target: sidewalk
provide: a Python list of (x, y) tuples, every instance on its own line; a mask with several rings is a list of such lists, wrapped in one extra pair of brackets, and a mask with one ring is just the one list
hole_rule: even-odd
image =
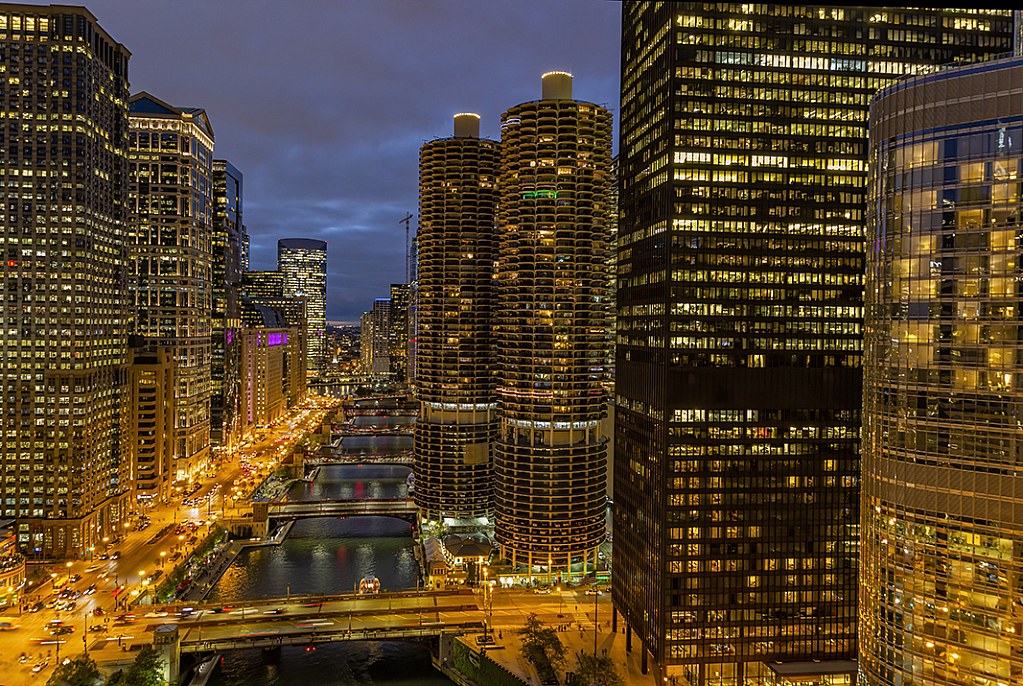
[[(605, 650), (618, 668), (620, 674), (629, 686), (656, 686), (658, 682), (657, 664), (648, 659), (648, 673), (644, 676), (641, 671), (641, 643), (635, 633), (632, 638), (632, 652), (626, 653), (625, 646), (624, 623), (619, 616), (618, 633), (612, 633), (610, 626), (610, 612), (601, 608), (597, 630), (597, 653), (602, 655)], [(544, 625), (554, 628), (565, 627), (556, 634), (565, 647), (567, 661), (566, 672), (575, 671), (578, 666), (577, 654), (581, 651), (594, 652), (594, 616), (592, 604), (578, 604), (565, 601), (562, 613), (565, 617), (550, 621), (544, 621)], [(517, 617), (494, 614), (495, 644), (487, 647), (487, 656), (521, 678), (528, 684), (537, 684), (534, 669), (519, 656), (521, 642), (518, 632), (524, 622), (517, 621)], [(464, 638), (475, 650), (475, 634)], [(515, 596), (505, 596), (514, 606)], [(499, 610), (495, 603), (495, 613)]]

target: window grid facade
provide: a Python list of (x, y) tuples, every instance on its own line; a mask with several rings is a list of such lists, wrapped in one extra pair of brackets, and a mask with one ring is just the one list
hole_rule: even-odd
[(310, 239), (295, 238), (278, 240), (278, 271), (284, 275), (284, 297), (301, 298), (306, 302), (307, 324), (307, 372), (316, 373), (320, 370), (323, 361), (326, 326), (327, 247), (326, 241)]
[(1011, 27), (1010, 13), (964, 10), (670, 3), (626, 3), (623, 8), (622, 101), (616, 393), (614, 602), (666, 675), (703, 685), (734, 686), (774, 677), (767, 663), (822, 660), (850, 666), (828, 679), (846, 684), (855, 670), (861, 380), (867, 111), (870, 95), (899, 76), (930, 65), (1007, 50)]
[(861, 664), (866, 684), (945, 685), (968, 683), (983, 686), (1023, 683), (1023, 625), (1016, 602), (1023, 590), (1023, 493), (1018, 472), (1023, 458), (1018, 419), (1023, 355), (1019, 325), (1023, 212), (1023, 59), (1017, 57), (906, 80), (880, 93), (872, 106), (869, 206), (875, 209), (867, 224), (866, 348), (860, 630)]
[(417, 293), (418, 341), (416, 383), (422, 411), (415, 425), (415, 501), (427, 519), (493, 516), (493, 443), (496, 436), (496, 384), (493, 327), (496, 304), (494, 264), (496, 253), (495, 214), (498, 150), (496, 142), (478, 139), (478, 116), (461, 114), (455, 119), (471, 118), (477, 134), (430, 141), (420, 149), (420, 222), (417, 233)]
[(204, 474), (210, 457), (210, 412), (212, 344), (211, 327), (212, 304), (213, 132), (203, 109), (173, 107), (145, 92), (130, 98), (130, 203), (132, 218), (128, 240), (131, 252), (129, 282), (134, 300), (134, 332), (157, 346), (171, 348), (175, 364), (175, 401), (173, 433), (174, 478), (184, 483)]
[(124, 237), (127, 178), (128, 50), (111, 39), (87, 10), (73, 7), (6, 4), (0, 10), (0, 69), (5, 79), (0, 91), (0, 175), (4, 196), (0, 227), (0, 248), (4, 253), (0, 294), (4, 301), (2, 349), (2, 513), (17, 520), (17, 547), (38, 559), (84, 554), (126, 517), (129, 507), (128, 478), (127, 353)]

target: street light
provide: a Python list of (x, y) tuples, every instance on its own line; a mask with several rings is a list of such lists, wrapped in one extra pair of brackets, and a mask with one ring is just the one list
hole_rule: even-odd
[(560, 587), (556, 587), (556, 591), (559, 597), (559, 611), (557, 616), (562, 619), (563, 615), (563, 603), (564, 605), (563, 597), (561, 594)]

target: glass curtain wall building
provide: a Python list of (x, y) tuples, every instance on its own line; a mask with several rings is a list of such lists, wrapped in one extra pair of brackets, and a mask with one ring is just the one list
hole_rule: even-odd
[(327, 245), (325, 241), (310, 239), (294, 238), (278, 240), (278, 271), (284, 274), (284, 296), (291, 298), (302, 298), (307, 304), (308, 357), (307, 372), (314, 373), (319, 371), (323, 357), (326, 328), (325, 312), (326, 301), (327, 259)]
[(0, 174), (8, 193), (0, 220), (0, 245), (4, 252), (0, 296), (4, 300), (1, 373), (6, 391), (0, 400), (5, 431), (2, 444), (4, 518), (17, 520), (15, 531), (18, 548), (38, 559), (85, 555), (126, 518), (130, 508), (127, 344), (125, 270), (125, 234), (128, 174), (128, 50), (111, 38), (89, 11), (82, 7), (3, 4), (0, 8), (0, 55), (9, 85), (0, 95), (0, 112), (7, 140), (0, 154)]
[(417, 341), (416, 386), (422, 409), (415, 426), (414, 451), (415, 499), (425, 519), (488, 517), (493, 515), (493, 445), (496, 434), (496, 384), (493, 327), (496, 304), (494, 264), (496, 256), (495, 214), (497, 170), (499, 150), (497, 142), (479, 139), (479, 116), (471, 114), (456, 115), (454, 136), (425, 143), (420, 150), (420, 220), (415, 243), (417, 250)]
[(904, 80), (879, 93), (871, 107), (869, 202), (867, 261), (860, 623), (860, 662), (865, 684), (910, 686), (968, 684), (987, 686), (1023, 683), (1023, 618), (1018, 603), (1023, 590), (1023, 444), (1018, 417), (1023, 393), (1021, 328), (1023, 224), (1023, 58), (1015, 57)]
[(284, 297), (284, 274), (278, 271), (244, 271), (242, 275), (242, 294), (252, 298), (279, 298)]
[(241, 281), (241, 256), (244, 231), (242, 206), (243, 176), (228, 160), (213, 160), (214, 223), (212, 237), (212, 353), (211, 376), (211, 442), (216, 446), (228, 446), (239, 437), (235, 414), (238, 407), (240, 347), (237, 337), (241, 324), (239, 305)]
[(555, 71), (543, 76), (542, 99), (512, 107), (502, 115), (502, 152), (498, 181), (498, 259), (499, 305), (497, 317), (499, 430), (495, 453), (495, 532), (505, 558), (518, 565), (553, 567), (567, 577), (571, 563), (580, 563), (579, 572), (596, 568), (598, 546), (605, 538), (607, 440), (599, 433), (599, 421), (605, 416), (604, 365), (606, 350), (607, 246), (609, 238), (607, 207), (612, 128), (611, 115), (604, 107), (572, 99), (572, 75)]
[(145, 337), (149, 344), (173, 348), (175, 393), (173, 441), (175, 479), (184, 483), (204, 473), (210, 450), (210, 386), (211, 360), (213, 175), (212, 159), (214, 134), (203, 108), (176, 108), (145, 92), (132, 96), (129, 105), (130, 138), (130, 207), (132, 214), (129, 230), (129, 286), (134, 299), (133, 333)]
[(623, 4), (616, 395), (613, 602), (626, 619), (628, 645), (634, 630), (664, 676), (690, 684), (732, 686), (811, 677), (846, 684), (855, 670), (859, 499), (865, 188), (868, 102), (872, 94), (900, 76), (935, 64), (1007, 51), (1012, 27), (1010, 12), (959, 10), (664, 2)]

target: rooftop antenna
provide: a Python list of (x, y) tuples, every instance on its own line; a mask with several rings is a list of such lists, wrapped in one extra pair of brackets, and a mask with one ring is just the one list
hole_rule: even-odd
[(410, 219), (415, 215), (409, 214), (404, 219), (399, 221), (399, 223), (405, 223), (406, 242), (405, 259), (405, 283), (410, 284), (410, 266), (409, 223)]

